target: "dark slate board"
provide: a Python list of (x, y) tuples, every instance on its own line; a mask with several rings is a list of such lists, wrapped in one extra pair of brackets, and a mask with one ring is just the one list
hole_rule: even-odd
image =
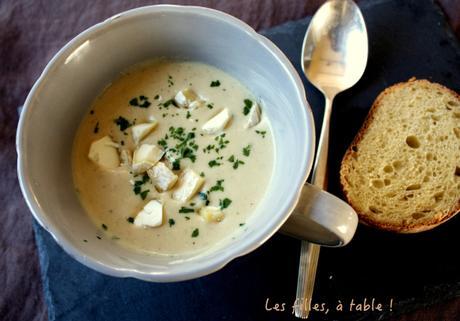
[[(291, 307), (295, 299), (299, 241), (277, 234), (256, 251), (232, 262), (219, 272), (196, 280), (169, 284), (154, 284), (131, 279), (118, 279), (99, 274), (78, 263), (65, 254), (45, 231), (35, 223), (35, 229), (50, 320), (294, 320)], [(324, 304), (329, 312), (312, 312), (311, 320), (380, 320), (460, 295), (460, 265), (458, 257), (460, 218), (456, 217), (435, 230), (415, 235), (395, 235), (360, 226), (352, 243), (343, 249), (323, 249), (320, 258), (315, 295), (313, 303)], [(362, 7), (369, 33), (370, 57), (364, 77), (355, 87), (337, 97), (332, 119), (330, 158), (330, 190), (340, 196), (337, 174), (341, 157), (357, 131), (377, 94), (386, 87), (414, 76), (439, 82), (460, 92), (460, 46), (447, 25), (439, 8), (430, 0), (394, 1), (374, 1)], [(304, 33), (309, 22), (308, 18), (264, 31), (290, 58), (300, 73), (299, 56)], [(308, 96), (318, 124), (322, 113), (323, 98), (304, 78)], [(364, 298), (383, 304), (382, 311), (349, 312), (350, 302), (363, 303)], [(270, 308), (276, 303), (285, 303), (283, 312), (266, 311), (266, 299)], [(335, 312), (338, 303), (343, 303), (343, 312)]]

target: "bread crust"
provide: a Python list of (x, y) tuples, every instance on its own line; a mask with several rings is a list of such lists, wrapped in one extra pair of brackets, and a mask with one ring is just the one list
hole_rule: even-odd
[(433, 229), (453, 217), (460, 212), (460, 199), (457, 200), (457, 204), (451, 210), (438, 213), (422, 223), (405, 223), (399, 224), (383, 223), (376, 220), (371, 216), (360, 211), (350, 198), (347, 188), (350, 188), (345, 179), (345, 174), (350, 171), (349, 162), (353, 152), (353, 148), (359, 144), (374, 120), (376, 111), (380, 106), (383, 99), (393, 91), (406, 86), (409, 84), (417, 82), (421, 84), (425, 84), (437, 87), (438, 90), (448, 92), (454, 96), (460, 101), (460, 95), (454, 91), (440, 84), (431, 82), (423, 79), (419, 80), (412, 76), (408, 81), (395, 84), (387, 88), (382, 92), (378, 96), (371, 107), (367, 116), (363, 124), (345, 153), (341, 163), (340, 174), (340, 183), (342, 191), (348, 203), (354, 208), (358, 215), (360, 222), (368, 226), (392, 232), (409, 234), (413, 233), (417, 233)]

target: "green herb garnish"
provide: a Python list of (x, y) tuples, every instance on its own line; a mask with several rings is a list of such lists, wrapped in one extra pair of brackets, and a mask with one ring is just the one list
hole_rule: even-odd
[(214, 108), (214, 104), (213, 103), (209, 103), (208, 105), (207, 103), (207, 108), (212, 109)]
[(191, 115), (190, 111), (187, 111), (186, 115), (186, 119), (188, 119), (192, 116)]
[(157, 95), (154, 96), (154, 99), (157, 100), (161, 97), (157, 94)]
[(224, 192), (224, 188), (222, 184), (223, 184), (224, 180), (222, 178), (221, 180), (217, 180), (216, 184), (210, 188), (209, 192), (220, 191)]
[(266, 131), (255, 130), (256, 133), (262, 136), (262, 138), (265, 138), (266, 132)]
[(174, 85), (173, 79), (171, 75), (168, 75), (168, 87), (170, 87)]
[(141, 196), (142, 200), (145, 200), (145, 197), (146, 199), (148, 192), (149, 194), (149, 190), (145, 190), (140, 193), (140, 198)]
[(178, 107), (178, 106), (174, 99), (170, 99), (161, 104), (159, 105), (165, 108), (169, 108), (170, 105), (172, 105), (176, 107)]
[(232, 202), (233, 201), (227, 198), (222, 199), (224, 200), (219, 200), (219, 205), (222, 210), (226, 208), (228, 208), (228, 207)]
[(191, 237), (195, 238), (195, 237), (199, 236), (199, 229), (197, 228), (195, 229), (194, 229), (191, 235)]
[(182, 207), (179, 209), (179, 213), (184, 214), (188, 213), (192, 213), (195, 212), (195, 209), (192, 208)]
[(248, 157), (250, 155), (251, 149), (251, 147), (253, 146), (249, 145), (243, 148), (243, 155)]
[(135, 97), (130, 100), (129, 103), (131, 106), (135, 107), (144, 108), (148, 108), (151, 104), (146, 96), (142, 95), (138, 96), (140, 97)]
[(171, 218), (168, 220), (169, 226), (169, 227), (173, 227), (171, 226), (175, 225), (175, 220)]
[(245, 225), (245, 223), (240, 223), (239, 225), (240, 227)]
[(134, 218), (133, 217), (129, 217), (126, 219), (128, 223), (133, 224), (134, 222)]
[(210, 85), (210, 87), (217, 87), (221, 85), (219, 84), (221, 84), (219, 80), (214, 80), (216, 81), (212, 81)]
[(212, 160), (208, 162), (209, 167), (211, 167), (211, 168), (216, 166), (220, 166), (222, 164), (220, 163), (216, 160)]
[(103, 230), (107, 230), (108, 228), (106, 224), (102, 224), (101, 226)]
[(243, 113), (244, 115), (248, 115), (253, 105), (253, 102), (249, 99), (244, 99), (244, 103), (245, 105), (243, 109)]
[(239, 166), (240, 165), (246, 164), (242, 161), (237, 158), (233, 155), (231, 155), (228, 160), (229, 162), (233, 163), (233, 169), (237, 169)]
[(118, 118), (114, 120), (115, 124), (118, 126), (121, 131), (124, 131), (132, 125), (127, 119), (121, 116), (118, 117)]

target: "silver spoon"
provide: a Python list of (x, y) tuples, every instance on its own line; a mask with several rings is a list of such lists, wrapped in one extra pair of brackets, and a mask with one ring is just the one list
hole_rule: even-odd
[[(322, 127), (312, 177), (312, 183), (322, 188), (326, 187), (326, 173), (328, 152), (330, 117), (334, 97), (339, 93), (353, 86), (363, 75), (367, 63), (368, 53), (368, 41), (365, 23), (359, 7), (351, 0), (329, 0), (321, 6), (313, 17), (307, 30), (303, 45), (302, 58), (302, 68), (308, 80), (325, 95), (325, 106)], [(301, 318), (308, 318), (315, 280), (318, 259), (320, 247), (314, 244), (302, 241), (299, 268), (296, 299), (300, 299), (303, 304), (299, 304), (295, 309), (295, 316)]]

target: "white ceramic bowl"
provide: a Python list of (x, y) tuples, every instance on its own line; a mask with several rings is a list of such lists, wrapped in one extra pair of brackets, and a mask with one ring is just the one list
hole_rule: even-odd
[[(61, 49), (48, 64), (28, 96), (20, 119), (17, 136), (18, 174), (21, 188), (28, 205), (37, 221), (48, 231), (66, 252), (82, 263), (102, 273), (120, 277), (130, 277), (159, 282), (176, 281), (195, 278), (218, 270), (231, 260), (254, 250), (276, 232), (285, 221), (294, 207), (301, 189), (311, 168), (314, 150), (314, 125), (311, 111), (306, 99), (302, 83), (296, 71), (282, 52), (270, 41), (236, 18), (218, 11), (199, 7), (160, 5), (139, 8), (122, 13), (92, 27), (80, 34)], [(140, 254), (121, 247), (111, 240), (96, 240), (96, 228), (82, 208), (74, 190), (71, 172), (71, 149), (77, 127), (94, 99), (121, 71), (134, 64), (159, 56), (200, 61), (218, 67), (238, 79), (263, 100), (264, 110), (271, 122), (275, 144), (275, 168), (267, 194), (247, 224), (247, 231), (221, 243), (203, 253), (173, 257)]]

